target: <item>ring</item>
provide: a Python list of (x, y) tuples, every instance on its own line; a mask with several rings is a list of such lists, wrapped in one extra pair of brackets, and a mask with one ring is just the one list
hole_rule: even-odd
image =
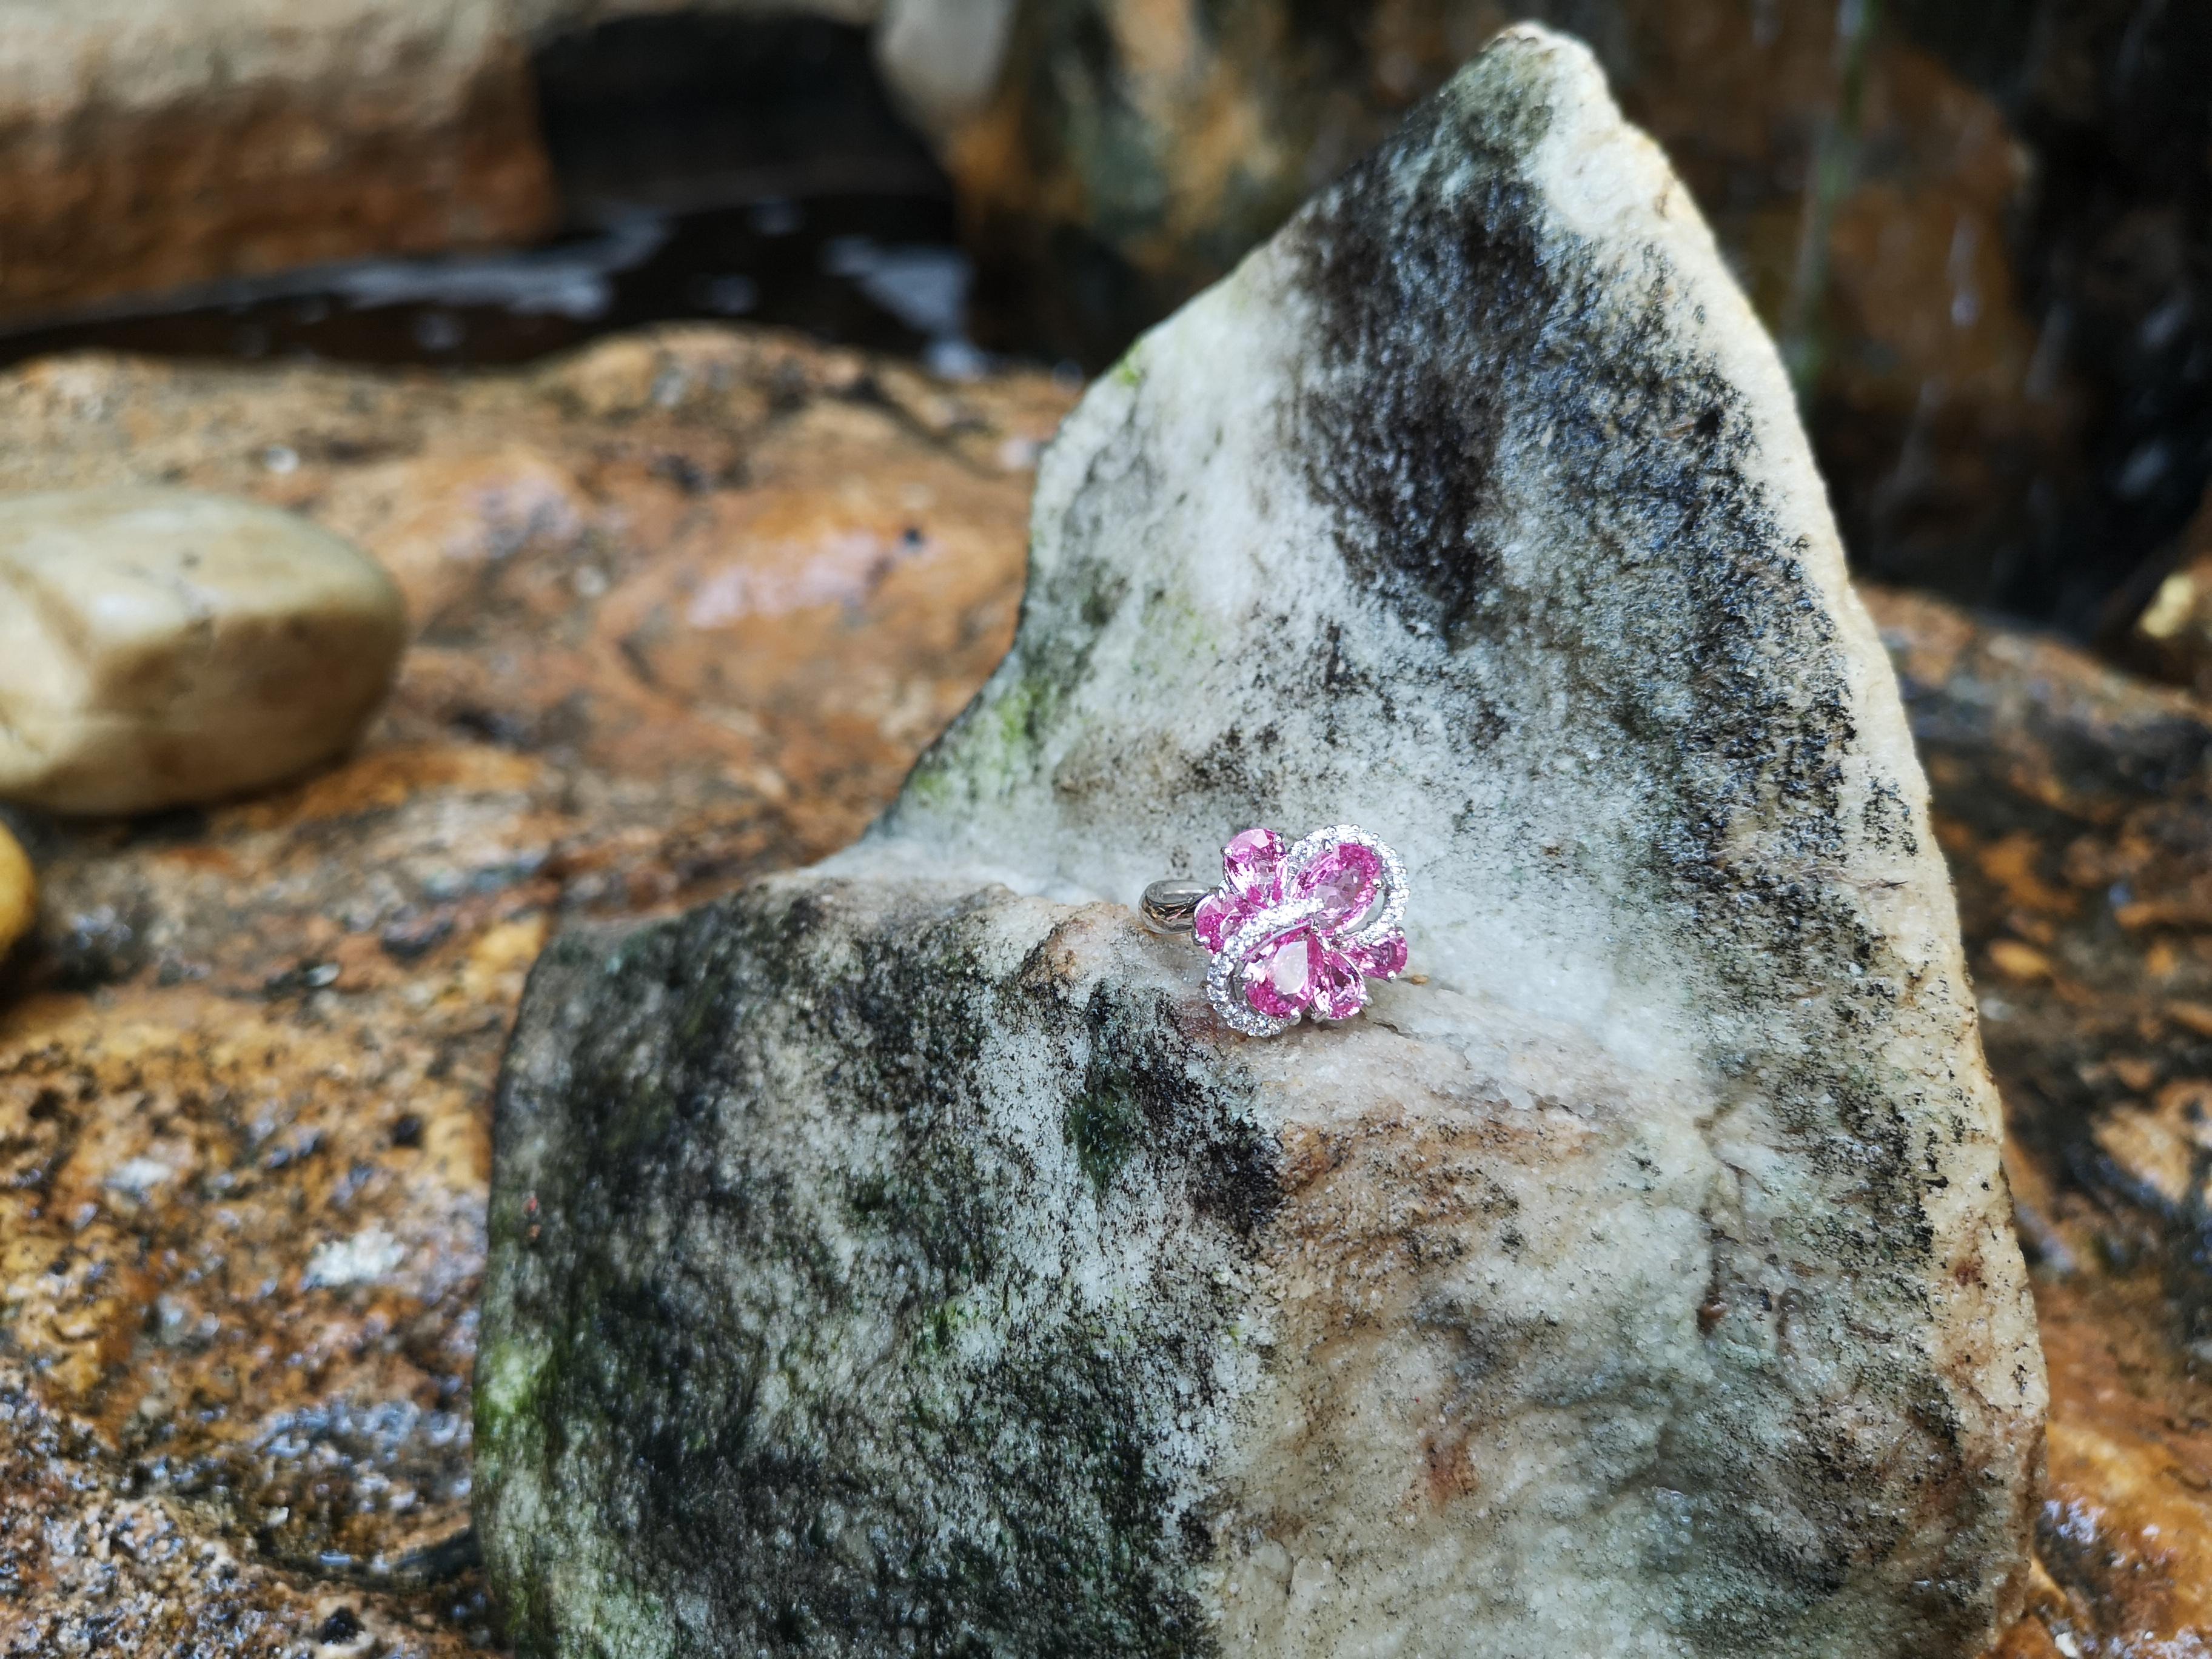
[(1314, 831), (1287, 848), (1274, 830), (1255, 827), (1233, 837), (1223, 851), (1224, 884), (1213, 888), (1187, 881), (1157, 881), (1146, 889), (1139, 909), (1146, 927), (1159, 933), (1192, 933), (1212, 957), (1206, 994), (1225, 1024), (1249, 1036), (1272, 1036), (1287, 1030), (1309, 1012), (1323, 1020), (1346, 1020), (1368, 1003), (1367, 979), (1394, 980), (1406, 969), (1408, 946), (1401, 927), (1408, 895), (1406, 869), (1394, 850), (1357, 826), (1339, 825)]

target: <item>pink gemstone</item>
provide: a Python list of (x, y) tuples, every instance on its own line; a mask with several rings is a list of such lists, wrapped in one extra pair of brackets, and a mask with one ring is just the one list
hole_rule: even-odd
[(1269, 829), (1255, 828), (1240, 833), (1229, 842), (1224, 850), (1224, 869), (1226, 880), (1232, 890), (1264, 906), (1279, 902), (1282, 848), (1279, 837)]
[(1404, 971), (1408, 957), (1407, 942), (1403, 933), (1393, 932), (1372, 945), (1354, 945), (1346, 954), (1365, 975), (1382, 979), (1393, 979)]
[(1350, 955), (1333, 949), (1322, 952), (1322, 968), (1314, 1003), (1316, 1011), (1329, 1019), (1345, 1019), (1358, 1013), (1366, 1006), (1367, 995), (1361, 964)]
[(1254, 912), (1250, 906), (1231, 893), (1216, 890), (1200, 902), (1193, 916), (1194, 934), (1210, 953), (1218, 954), (1228, 939)]
[(1273, 1018), (1293, 1018), (1313, 1000), (1322, 974), (1322, 950), (1319, 939), (1309, 930), (1297, 929), (1276, 937), (1262, 950), (1246, 970), (1246, 996), (1253, 1007)]
[(1295, 897), (1316, 897), (1322, 902), (1323, 920), (1333, 926), (1344, 927), (1363, 919), (1373, 903), (1381, 885), (1383, 867), (1380, 857), (1369, 848), (1357, 844), (1343, 844), (1325, 854), (1307, 866), (1293, 884)]

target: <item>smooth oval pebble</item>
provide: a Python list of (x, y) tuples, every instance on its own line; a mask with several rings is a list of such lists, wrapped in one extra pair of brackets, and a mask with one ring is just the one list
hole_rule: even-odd
[(27, 495), (0, 501), (0, 796), (63, 812), (135, 812), (217, 799), (272, 783), (341, 752), (355, 741), (388, 688), (405, 639), (404, 611), (398, 590), (380, 567), (347, 542), (289, 513), (228, 497), (176, 489), (130, 487)]
[(35, 874), (25, 851), (4, 825), (0, 825), (0, 957), (4, 957), (30, 928), (36, 915), (37, 890)]

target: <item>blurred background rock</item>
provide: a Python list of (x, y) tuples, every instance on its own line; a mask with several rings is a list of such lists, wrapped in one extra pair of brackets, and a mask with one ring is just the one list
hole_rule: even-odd
[[(1592, 41), (1629, 112), (1667, 146), (1788, 356), (1850, 548), (1863, 569), (2097, 641), (2159, 673), (2188, 680), (2208, 647), (2201, 625), (2131, 633), (2185, 556), (2212, 454), (2212, 9), (2169, 0), (811, 0), (678, 5), (661, 0), (356, 0), (303, 10), (269, 0), (16, 7), (0, 21), (0, 301), (10, 358), (88, 342), (173, 352), (472, 362), (526, 358), (602, 330), (673, 317), (750, 316), (972, 368), (979, 348), (1095, 370), (1256, 242), (1504, 21), (1534, 15)], [(474, 259), (395, 262), (388, 255), (495, 249)], [(2191, 614), (2170, 589), (2164, 619)]]

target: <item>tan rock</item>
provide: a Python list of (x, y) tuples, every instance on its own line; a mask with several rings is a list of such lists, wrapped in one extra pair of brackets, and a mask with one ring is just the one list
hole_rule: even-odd
[(133, 0), (89, 0), (70, 5), (13, 5), (0, 10), (0, 221), (9, 228), (5, 260), (0, 262), (0, 313), (36, 313), (99, 299), (381, 252), (419, 251), (526, 238), (550, 228), (556, 210), (549, 163), (539, 137), (526, 43), (507, 0), (189, 0), (153, 6)]
[(2180, 554), (2133, 625), (2130, 643), (2133, 655), (2165, 678), (2191, 687), (2199, 696), (2212, 700), (2212, 490), (2209, 492), (2182, 538)]
[(63, 812), (131, 812), (222, 798), (284, 778), (348, 748), (387, 690), (405, 635), (398, 592), (380, 568), (343, 541), (294, 515), (221, 496), (158, 488), (31, 494), (0, 504), (0, 795)]
[(31, 927), (36, 914), (37, 890), (35, 875), (26, 853), (4, 825), (0, 825), (0, 957), (4, 957)]

